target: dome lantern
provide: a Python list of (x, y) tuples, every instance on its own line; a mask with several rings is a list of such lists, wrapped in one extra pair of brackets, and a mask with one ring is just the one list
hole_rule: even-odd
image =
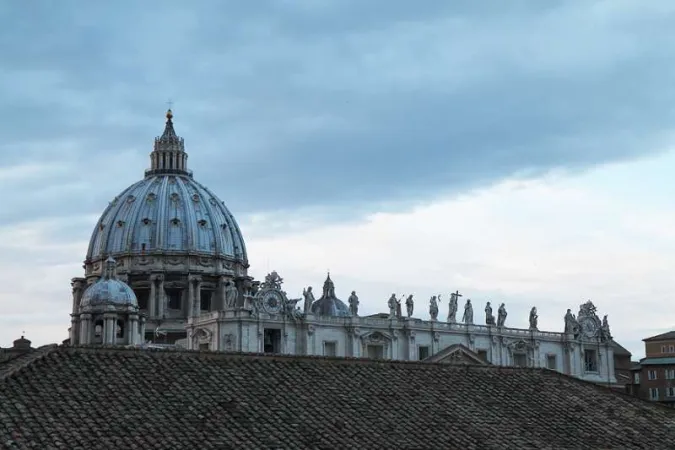
[(185, 150), (184, 139), (176, 134), (173, 123), (173, 113), (171, 109), (168, 109), (166, 115), (166, 122), (164, 131), (162, 135), (155, 138), (154, 144), (154, 148), (150, 155), (151, 163), (151, 169), (146, 171), (146, 176), (150, 176), (160, 174), (173, 174), (191, 176), (191, 172), (187, 170), (187, 160), (188, 156)]

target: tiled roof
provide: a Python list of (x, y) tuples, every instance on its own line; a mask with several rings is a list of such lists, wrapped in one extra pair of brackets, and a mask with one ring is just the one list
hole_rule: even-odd
[(624, 347), (620, 345), (620, 344), (613, 340), (610, 342), (612, 343), (614, 355), (631, 356), (632, 356), (631, 352)]
[(675, 340), (675, 331), (670, 331), (665, 333), (664, 333), (650, 337), (643, 339), (644, 342), (656, 341), (667, 340)]
[(56, 347), (31, 353), (31, 362), (0, 375), (0, 444), (1, 448), (52, 450), (139, 449), (336, 449), (463, 449), (667, 449), (675, 439), (675, 409), (653, 404), (548, 370), (327, 358), (249, 355), (159, 350)]

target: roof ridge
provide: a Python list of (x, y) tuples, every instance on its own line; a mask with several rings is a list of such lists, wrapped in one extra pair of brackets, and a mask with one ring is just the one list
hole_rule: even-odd
[(49, 344), (40, 347), (32, 351), (7, 362), (7, 366), (3, 369), (0, 370), (0, 382), (20, 372), (27, 367), (48, 355), (59, 348), (59, 344)]

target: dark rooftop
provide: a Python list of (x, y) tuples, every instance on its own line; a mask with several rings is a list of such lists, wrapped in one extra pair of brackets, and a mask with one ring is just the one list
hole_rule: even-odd
[(644, 342), (656, 341), (667, 340), (675, 340), (675, 331), (670, 331), (665, 333), (664, 333), (650, 337), (643, 339)]
[(271, 356), (161, 350), (55, 346), (41, 348), (0, 365), (0, 447), (12, 449), (156, 449), (161, 450), (184, 449), (463, 449), (667, 449), (675, 442), (675, 410), (628, 396), (545, 369), (531, 369), (312, 357)]

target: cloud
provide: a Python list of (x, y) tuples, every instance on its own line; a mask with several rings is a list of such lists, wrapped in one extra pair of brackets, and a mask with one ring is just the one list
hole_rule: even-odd
[[(375, 300), (391, 289), (420, 292), (421, 299), (437, 289), (465, 286), (477, 296), (506, 298), (517, 309), (540, 303), (543, 317), (557, 317), (539, 302), (547, 295), (561, 308), (569, 305), (568, 284), (583, 287), (584, 294), (624, 299), (618, 290), (653, 296), (664, 292), (625, 286), (625, 282), (659, 285), (668, 256), (654, 248), (672, 242), (663, 184), (654, 182), (653, 158), (673, 147), (672, 25), (675, 4), (664, 0), (642, 4), (630, 1), (503, 2), (303, 1), (218, 2), (119, 2), (108, 6), (64, 0), (57, 5), (0, 4), (5, 25), (0, 31), (0, 119), (4, 127), (0, 149), (0, 187), (3, 193), (0, 270), (4, 287), (0, 294), (14, 331), (32, 320), (30, 312), (43, 307), (67, 321), (70, 277), (79, 275), (89, 233), (108, 201), (143, 175), (154, 136), (162, 132), (165, 101), (174, 99), (176, 129), (185, 139), (195, 177), (221, 196), (244, 227), (254, 265), (270, 259), (291, 283), (319, 282), (328, 268)], [(631, 184), (617, 183), (617, 171), (632, 178), (632, 165), (597, 171), (605, 165), (640, 160), (643, 176)], [(561, 188), (560, 181), (588, 174), (583, 188)], [(648, 210), (649, 221), (625, 212), (634, 207)], [(610, 184), (619, 198), (597, 195)], [(352, 255), (338, 253), (351, 242)]]

